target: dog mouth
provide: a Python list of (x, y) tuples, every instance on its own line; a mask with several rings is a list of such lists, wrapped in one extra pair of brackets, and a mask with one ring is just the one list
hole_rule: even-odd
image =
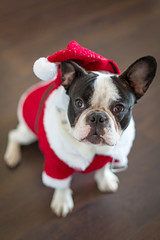
[(106, 145), (110, 146), (114, 146), (114, 145), (110, 139), (110, 137), (109, 136), (105, 136), (105, 132), (101, 131), (99, 131), (96, 129), (93, 130), (93, 128), (85, 138), (81, 139), (81, 143), (82, 142), (89, 144), (92, 144), (102, 146)]
[(106, 145), (106, 143), (104, 139), (102, 139), (104, 138), (96, 134), (92, 134), (94, 135), (90, 135), (83, 139), (82, 141), (93, 144), (100, 145)]
[(86, 137), (81, 140), (83, 142), (85, 142), (89, 144), (104, 145), (106, 145), (107, 144), (102, 136), (102, 131), (101, 133), (95, 129), (93, 130), (92, 128), (89, 133)]

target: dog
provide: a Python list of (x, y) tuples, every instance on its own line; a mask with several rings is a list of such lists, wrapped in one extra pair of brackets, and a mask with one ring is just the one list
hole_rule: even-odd
[[(5, 161), (9, 167), (14, 167), (20, 162), (21, 156), (20, 145), (27, 145), (39, 139), (40, 147), (45, 156), (45, 164), (42, 179), (44, 184), (55, 189), (51, 203), (51, 209), (59, 216), (65, 216), (73, 209), (74, 203), (70, 186), (72, 175), (75, 171), (86, 173), (95, 170), (95, 180), (100, 191), (105, 192), (109, 191), (114, 192), (118, 190), (119, 180), (112, 170), (112, 166), (116, 168), (127, 167), (127, 157), (132, 146), (135, 135), (135, 130), (134, 121), (132, 115), (132, 109), (139, 99), (145, 94), (155, 75), (156, 71), (156, 61), (152, 56), (147, 56), (139, 59), (132, 64), (121, 74), (112, 73), (103, 71), (88, 71), (79, 64), (72, 60), (62, 61), (60, 64), (60, 77), (63, 84), (57, 85), (51, 81), (39, 84), (31, 88), (21, 98), (18, 109), (19, 123), (16, 129), (10, 131), (5, 156)], [(26, 113), (24, 109), (27, 104), (30, 104), (30, 110)], [(46, 92), (40, 100), (38, 99), (41, 91)], [(26, 96), (31, 96), (33, 97), (26, 102)], [(41, 105), (35, 113), (37, 103)], [(28, 120), (24, 122), (24, 114)], [(33, 129), (32, 119), (34, 119), (34, 130)], [(44, 105), (44, 95), (47, 95)]]

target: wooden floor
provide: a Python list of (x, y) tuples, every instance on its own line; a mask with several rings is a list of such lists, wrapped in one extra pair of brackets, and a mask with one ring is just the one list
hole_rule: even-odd
[(158, 71), (154, 82), (145, 96), (134, 108), (134, 117), (136, 122), (137, 136), (129, 158), (129, 169), (123, 173), (119, 173), (120, 185), (118, 192), (114, 194), (103, 194), (99, 192), (93, 179), (93, 174), (85, 175), (75, 174), (72, 185), (75, 207), (72, 213), (67, 218), (57, 218), (51, 211), (49, 206), (52, 195), (52, 189), (46, 188), (41, 181), (41, 174), (43, 167), (43, 157), (38, 148), (37, 144), (22, 148), (22, 163), (14, 170), (8, 169), (3, 160), (3, 156), (7, 142), (7, 134), (9, 130), (15, 127), (17, 123), (16, 110), (18, 100), (23, 91), (39, 80), (33, 75), (32, 66), (35, 60), (40, 57), (50, 55), (59, 50), (64, 49), (70, 40), (76, 40), (82, 45), (106, 57), (114, 60), (119, 66), (122, 71), (138, 58), (147, 55), (154, 55), (160, 65), (160, 1), (136, 0), (132, 1), (124, 0), (91, 0), (85, 1), (65, 0), (59, 1), (45, 0), (17, 0), (13, 1), (7, 0), (1, 0), (0, 21), (0, 70), (1, 74), (0, 85), (0, 108), (1, 112), (0, 121), (0, 230), (0, 240), (89, 240), (160, 240), (160, 85), (159, 78), (160, 72)]

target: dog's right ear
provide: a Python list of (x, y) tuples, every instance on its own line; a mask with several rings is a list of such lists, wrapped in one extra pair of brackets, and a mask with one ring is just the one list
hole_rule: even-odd
[(63, 61), (65, 62), (61, 62), (61, 72), (62, 80), (62, 84), (67, 91), (68, 89), (72, 83), (74, 79), (79, 78), (77, 77), (81, 77), (87, 74), (86, 70), (80, 66), (76, 63), (72, 61)]

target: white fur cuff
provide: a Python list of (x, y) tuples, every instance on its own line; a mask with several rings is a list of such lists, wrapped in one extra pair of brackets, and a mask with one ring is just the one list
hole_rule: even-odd
[(47, 186), (47, 187), (56, 188), (65, 188), (69, 186), (70, 184), (71, 178), (73, 177), (69, 177), (61, 180), (53, 178), (49, 176), (43, 171), (42, 176), (42, 180), (43, 184)]

